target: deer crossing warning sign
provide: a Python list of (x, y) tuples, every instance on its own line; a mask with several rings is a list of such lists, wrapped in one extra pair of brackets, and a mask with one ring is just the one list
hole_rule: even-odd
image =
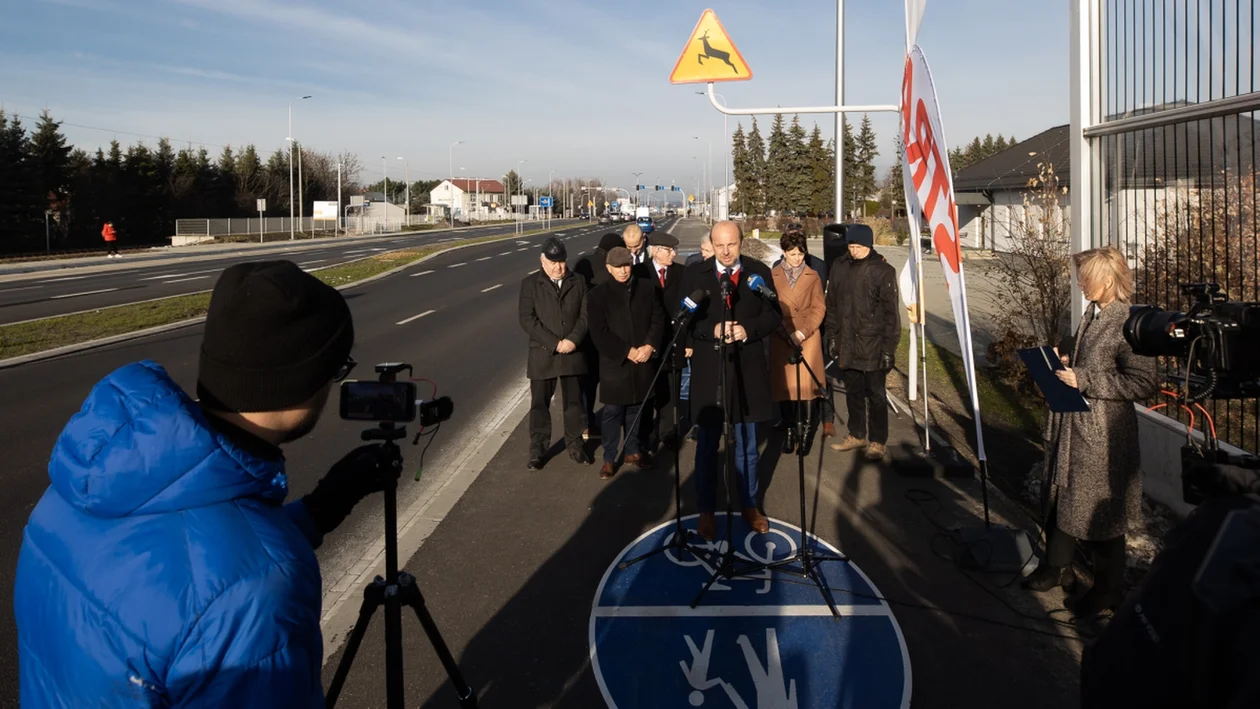
[(670, 76), (671, 83), (677, 84), (748, 80), (752, 78), (751, 70), (725, 31), (713, 10), (706, 8)]

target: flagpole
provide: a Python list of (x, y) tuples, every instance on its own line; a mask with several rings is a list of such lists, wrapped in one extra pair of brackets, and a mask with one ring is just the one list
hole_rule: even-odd
[[(924, 452), (930, 454), (931, 448), (930, 422), (928, 402), (927, 363), (927, 344), (925, 324), (926, 324), (925, 293), (923, 281), (922, 257), (916, 259), (917, 271), (917, 317), (918, 323), (912, 323), (912, 328), (917, 327), (919, 331), (920, 349), (920, 363), (915, 366), (921, 366), (923, 408), (924, 442)], [(921, 245), (917, 240), (919, 235), (914, 235), (916, 240), (912, 248), (921, 249)]]

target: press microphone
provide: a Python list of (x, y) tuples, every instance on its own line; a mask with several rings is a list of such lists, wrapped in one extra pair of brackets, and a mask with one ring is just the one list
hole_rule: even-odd
[(777, 296), (775, 292), (767, 286), (763, 278), (760, 275), (754, 274), (748, 278), (747, 283), (750, 289), (757, 293), (764, 298), (777, 303)]
[(675, 324), (679, 323), (691, 315), (695, 313), (700, 306), (707, 302), (710, 293), (702, 289), (698, 289), (691, 294), (683, 299), (680, 309), (672, 321)]

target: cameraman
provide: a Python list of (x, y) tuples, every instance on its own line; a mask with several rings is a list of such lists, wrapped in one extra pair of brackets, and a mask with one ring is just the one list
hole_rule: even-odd
[(1123, 254), (1112, 246), (1077, 253), (1072, 260), (1080, 289), (1089, 302), (1080, 324), (1072, 357), (1061, 356), (1066, 368), (1056, 373), (1066, 385), (1078, 389), (1088, 402), (1090, 411), (1055, 414), (1048, 420), (1046, 475), (1047, 516), (1045, 527), (1049, 535), (1046, 562), (1022, 582), (1025, 588), (1043, 592), (1060, 585), (1065, 591), (1073, 586), (1072, 560), (1078, 539), (1091, 542), (1095, 583), (1085, 594), (1070, 597), (1065, 605), (1078, 618), (1087, 619), (1116, 606), (1124, 599), (1125, 535), (1129, 522), (1140, 518), (1142, 490), (1137, 416), (1133, 403), (1154, 395), (1159, 390), (1155, 359), (1135, 354), (1122, 333), (1129, 314), (1128, 302), (1134, 290), (1132, 275)]
[(127, 364), (98, 383), (58, 438), (49, 462), (51, 485), (34, 510), (25, 529), (15, 583), (22, 706), (298, 706), (322, 707), (321, 579), (315, 549), (363, 497), (383, 488), (387, 467), (377, 462), (376, 446), (362, 446), (337, 463), (306, 498), (282, 506), (289, 489), (281, 446), (313, 431), (334, 383), (349, 374), (354, 333), (350, 311), (340, 293), (286, 260), (232, 265), (215, 285), (205, 323), (198, 370), (198, 402), (189, 397), (156, 362)]

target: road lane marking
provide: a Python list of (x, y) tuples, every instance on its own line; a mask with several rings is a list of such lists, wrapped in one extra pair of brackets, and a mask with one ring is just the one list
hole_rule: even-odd
[(510, 250), (508, 251), (502, 252), (499, 254), (497, 255), (501, 256), (510, 255), (511, 251)]
[(461, 267), (467, 265), (466, 261), (461, 263), (459, 263), (448, 266), (448, 268), (456, 268)]
[(489, 260), (493, 257), (489, 256), (488, 256), (486, 257), (478, 258), (477, 261), (480, 262)]
[(163, 281), (162, 285), (172, 284), (205, 279), (207, 279), (211, 276), (193, 276), (195, 277), (184, 278), (168, 281)]
[(517, 253), (518, 252), (526, 251), (528, 247), (524, 247), (517, 249)]
[(358, 250), (347, 251), (343, 252), (343, 255), (352, 255), (369, 252), (372, 249), (362, 249)]
[(219, 271), (221, 269), (208, 269), (210, 270), (205, 270), (181, 273), (170, 273), (162, 275), (145, 277), (137, 280), (143, 281), (150, 280), (157, 280), (173, 278), (177, 278), (215, 272)]
[(0, 293), (12, 292), (28, 290), (35, 289), (43, 287), (38, 285), (34, 285), (32, 286), (23, 287), (4, 289), (0, 289)]
[(52, 296), (49, 299), (61, 299), (98, 294), (116, 291), (120, 288), (109, 288), (107, 289), (102, 289), (85, 292)]
[(302, 262), (298, 264), (300, 267), (309, 265), (314, 264), (326, 262), (326, 259), (320, 259), (318, 260), (314, 260)]
[(535, 269), (533, 270), (528, 272), (527, 275), (532, 275), (538, 273), (540, 269)]
[(504, 284), (500, 283), (490, 287), (486, 288), (481, 291), (483, 293), (487, 293), (499, 288)]
[(430, 310), (395, 323), (400, 326), (407, 324), (411, 322), (427, 316), (435, 312), (435, 310)]
[(411, 274), (410, 277), (416, 277), (431, 274), (435, 272), (436, 271), (431, 270), (427, 270), (419, 273)]
[(37, 283), (52, 283), (77, 280), (83, 279), (91, 277), (91, 275), (82, 275), (78, 276), (73, 276), (37, 281)]

